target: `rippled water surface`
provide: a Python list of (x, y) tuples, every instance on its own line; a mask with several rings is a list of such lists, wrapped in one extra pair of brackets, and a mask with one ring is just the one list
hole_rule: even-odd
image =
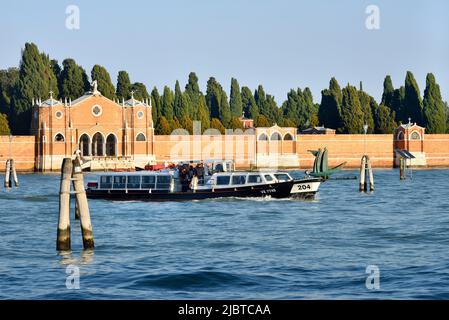
[[(379, 298), (406, 299), (428, 298), (449, 299), (449, 170), (413, 171), (413, 179), (400, 182), (397, 170), (375, 170), (376, 191), (371, 194), (360, 194), (357, 180), (329, 181), (323, 184), (315, 201), (252, 199), (226, 199), (186, 202), (145, 203), (141, 202), (112, 202), (101, 200), (89, 200), (96, 247), (93, 252), (82, 250), (79, 222), (72, 219), (72, 253), (58, 254), (55, 249), (58, 208), (59, 175), (19, 175), (21, 186), (7, 191), (0, 188), (0, 298), (25, 299), (317, 299), (375, 299)], [(377, 265), (380, 270), (380, 290), (368, 290), (365, 285), (367, 265)], [(80, 290), (66, 289), (66, 268), (69, 264), (80, 267)], [(344, 171), (340, 176), (356, 175), (355, 171)]]

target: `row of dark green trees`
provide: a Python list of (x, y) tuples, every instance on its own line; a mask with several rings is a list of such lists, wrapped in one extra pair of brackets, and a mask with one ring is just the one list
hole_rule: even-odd
[[(219, 82), (213, 77), (209, 78), (205, 94), (200, 90), (197, 76), (193, 72), (189, 74), (187, 82), (182, 91), (179, 81), (176, 81), (174, 91), (166, 85), (161, 94), (155, 86), (149, 94), (145, 85), (138, 82), (132, 83), (127, 71), (119, 71), (115, 87), (107, 70), (98, 64), (91, 69), (90, 79), (97, 80), (99, 90), (106, 98), (125, 100), (133, 95), (136, 100), (151, 99), (156, 134), (170, 134), (174, 129), (183, 128), (192, 133), (192, 120), (200, 121), (203, 129), (214, 128), (224, 132), (225, 128), (236, 129), (243, 128), (239, 118), (243, 115), (254, 120), (256, 126), (263, 127), (275, 124), (303, 129), (319, 125), (335, 129), (340, 133), (363, 133), (363, 125), (368, 124), (368, 133), (392, 133), (398, 124), (411, 121), (426, 127), (428, 133), (446, 133), (449, 127), (448, 122), (449, 109), (447, 103), (443, 102), (439, 87), (433, 74), (429, 73), (426, 79), (426, 87), (422, 98), (416, 80), (411, 72), (407, 72), (404, 85), (395, 89), (389, 75), (384, 79), (384, 89), (380, 104), (371, 96), (364, 91), (360, 82), (359, 89), (349, 84), (342, 89), (335, 78), (330, 79), (329, 88), (321, 91), (321, 104), (315, 103), (310, 89), (291, 89), (282, 105), (278, 106), (273, 96), (266, 93), (260, 84), (254, 92), (246, 86), (241, 87), (236, 79), (232, 78), (229, 97)], [(72, 59), (65, 59), (61, 65), (46, 54), (40, 52), (34, 43), (26, 43), (23, 51), (19, 69), (15, 68), (0, 71), (0, 134), (28, 134), (31, 120), (31, 107), (33, 98), (48, 99), (50, 90), (57, 99), (76, 99), (90, 89), (90, 81), (86, 71)]]

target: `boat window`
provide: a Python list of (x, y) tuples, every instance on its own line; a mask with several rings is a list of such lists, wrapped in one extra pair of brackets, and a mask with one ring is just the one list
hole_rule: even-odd
[(112, 176), (101, 176), (100, 181), (100, 188), (108, 189), (112, 188)]
[(248, 183), (261, 183), (262, 181), (262, 177), (259, 175), (249, 175), (248, 178)]
[(126, 176), (114, 176), (113, 179), (113, 188), (116, 189), (123, 189), (125, 188), (126, 180)]
[(127, 179), (127, 189), (139, 189), (140, 187), (140, 176), (128, 176)]
[(246, 182), (246, 176), (244, 175), (234, 175), (232, 178), (232, 184), (234, 185), (238, 185), (245, 184)]
[(273, 177), (270, 175), (266, 175), (264, 176), (266, 180), (266, 181), (270, 182), (273, 181)]
[(230, 180), (230, 176), (218, 176), (217, 179), (217, 183), (215, 184), (220, 185), (229, 185)]
[(142, 183), (141, 185), (142, 189), (154, 189), (155, 187), (155, 176), (142, 176)]
[(290, 179), (290, 177), (286, 174), (276, 174), (274, 175), (278, 181), (282, 182), (289, 181)]
[(161, 189), (166, 190), (170, 189), (170, 187), (171, 177), (167, 175), (163, 175), (165, 176), (157, 176), (157, 189)]

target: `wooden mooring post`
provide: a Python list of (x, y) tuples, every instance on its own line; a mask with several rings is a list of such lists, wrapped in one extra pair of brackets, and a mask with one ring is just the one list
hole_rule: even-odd
[(94, 245), (93, 230), (91, 222), (90, 215), (86, 193), (84, 187), (84, 182), (81, 164), (80, 158), (76, 157), (73, 161), (73, 172), (72, 177), (73, 185), (75, 193), (76, 201), (76, 205), (78, 208), (81, 228), (83, 240), (83, 245), (84, 249), (93, 249)]
[(13, 184), (17, 187), (19, 186), (19, 182), (13, 159), (8, 159), (6, 162), (5, 172), (5, 176), (4, 187), (7, 188), (11, 188)]
[(60, 192), (59, 201), (59, 217), (57, 235), (57, 250), (71, 250), (70, 227), (70, 189), (72, 173), (72, 168), (73, 166), (71, 158), (64, 158), (61, 170)]
[[(84, 182), (80, 159), (78, 157), (74, 160), (68, 158), (64, 158), (61, 170), (60, 195), (59, 212), (59, 217), (57, 237), (57, 250), (71, 250), (70, 231), (70, 197), (71, 193), (75, 194), (75, 219), (77, 219), (77, 211), (81, 228), (83, 240), (83, 249), (93, 249), (94, 247), (93, 232), (90, 217), (90, 215), (87, 198), (84, 187)], [(72, 183), (73, 185), (74, 192), (69, 191)]]
[(365, 155), (361, 158), (360, 175), (359, 191), (361, 192), (374, 191), (374, 177), (372, 168), (369, 156)]
[(399, 160), (399, 168), (400, 176), (400, 180), (405, 180), (405, 162), (404, 158), (401, 157)]

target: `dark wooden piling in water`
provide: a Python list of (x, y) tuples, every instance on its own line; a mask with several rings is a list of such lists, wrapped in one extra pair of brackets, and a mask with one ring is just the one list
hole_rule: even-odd
[(84, 187), (84, 182), (81, 164), (79, 157), (76, 157), (73, 161), (73, 166), (72, 179), (75, 193), (76, 197), (76, 204), (79, 210), (80, 222), (83, 240), (83, 245), (84, 249), (93, 249), (94, 245), (93, 230), (91, 222), (90, 215), (87, 198)]
[(399, 168), (400, 176), (400, 180), (404, 180), (405, 178), (405, 162), (404, 158), (401, 157), (399, 160)]
[(60, 192), (59, 197), (59, 217), (57, 235), (57, 250), (71, 250), (70, 227), (70, 189), (72, 173), (72, 168), (73, 166), (71, 158), (64, 158), (61, 170)]

